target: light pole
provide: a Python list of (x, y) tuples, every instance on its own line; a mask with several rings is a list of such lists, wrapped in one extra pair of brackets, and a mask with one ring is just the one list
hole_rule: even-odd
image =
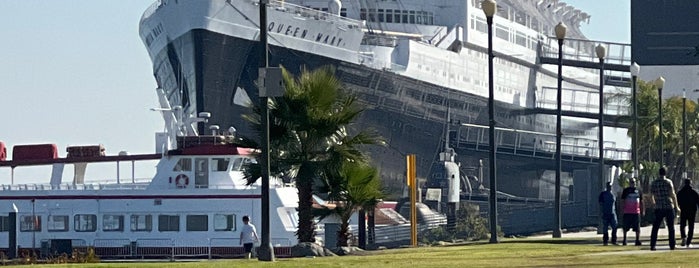
[(557, 93), (556, 136), (556, 152), (555, 159), (556, 157), (555, 193), (554, 218), (554, 226), (552, 234), (553, 238), (561, 238), (561, 159), (561, 144), (562, 132), (561, 128), (562, 88), (562, 69), (563, 47), (563, 42), (565, 38), (567, 27), (561, 22), (555, 26), (555, 32), (558, 43), (558, 70)]
[(259, 7), (260, 40), (262, 47), (261, 57), (260, 78), (265, 80), (260, 87), (259, 93), (262, 110), (262, 121), (263, 133), (261, 149), (262, 153), (260, 158), (261, 172), (261, 242), (258, 254), (258, 260), (263, 261), (275, 261), (274, 252), (271, 245), (270, 232), (270, 215), (269, 188), (270, 166), (269, 139), (269, 119), (268, 98), (273, 94), (268, 94), (267, 75), (268, 59), (267, 24), (267, 16), (266, 7), (269, 0), (259, 0)]
[(604, 181), (604, 130), (603, 132), (604, 108), (603, 110), (604, 104), (603, 92), (604, 84), (604, 60), (606, 56), (606, 49), (603, 45), (599, 44), (595, 49), (596, 54), (599, 60), (600, 65), (599, 84), (599, 103), (598, 142), (599, 150), (598, 177), (599, 185), (603, 185)]
[(682, 97), (683, 101), (682, 118), (683, 136), (683, 168), (682, 179), (687, 179), (687, 159), (688, 161), (687, 154), (687, 136), (686, 115), (686, 106), (687, 102), (686, 95), (686, 89), (683, 89), (683, 93)]
[(640, 170), (639, 164), (638, 145), (638, 117), (637, 104), (637, 78), (640, 71), (640, 66), (634, 62), (630, 67), (630, 72), (632, 76), (632, 93), (633, 125), (632, 148), (632, 155), (634, 166), (634, 176), (637, 180), (639, 178)]
[(663, 139), (663, 129), (662, 122), (663, 118), (662, 105), (662, 90), (664, 86), (665, 80), (661, 75), (660, 77), (655, 80), (654, 83), (658, 90), (658, 113), (659, 135), (659, 143), (660, 157), (659, 161), (660, 167), (663, 167), (664, 158)]
[(489, 94), (488, 103), (489, 125), (489, 172), (490, 186), (489, 205), (490, 239), (490, 243), (498, 243), (497, 232), (497, 208), (496, 165), (495, 125), (494, 112), (494, 89), (493, 68), (492, 31), (493, 17), (497, 9), (497, 3), (493, 0), (485, 0), (480, 3), (487, 19), (488, 33), (488, 62), (489, 66), (488, 79)]

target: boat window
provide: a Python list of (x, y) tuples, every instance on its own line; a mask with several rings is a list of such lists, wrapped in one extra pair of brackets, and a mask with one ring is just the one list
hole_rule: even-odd
[(192, 169), (192, 159), (190, 158), (183, 158), (178, 161), (173, 170), (174, 171), (191, 171)]
[(114, 231), (123, 231), (124, 229), (124, 216), (122, 215), (104, 215), (103, 218), (103, 231), (107, 232)]
[(131, 231), (138, 232), (150, 232), (152, 229), (152, 215), (131, 215)]
[(96, 215), (90, 214), (77, 214), (74, 218), (74, 227), (76, 232), (92, 232), (96, 231)]
[(212, 163), (211, 168), (212, 166), (212, 171), (219, 172), (224, 172), (228, 170), (228, 167), (230, 160), (229, 158), (212, 158)]
[(9, 216), (0, 216), (0, 232), (9, 232)]
[(68, 222), (69, 220), (69, 216), (65, 215), (50, 215), (49, 217), (48, 215), (47, 230), (50, 232), (64, 232), (69, 230)]
[(243, 163), (243, 159), (245, 158), (235, 158), (233, 161), (232, 167), (231, 170), (233, 171), (237, 171), (242, 170)]
[(235, 231), (236, 229), (236, 215), (234, 214), (215, 214), (214, 217), (214, 230), (217, 231)]
[(27, 216), (22, 216), (20, 222), (20, 231), (25, 232), (37, 231), (41, 231), (41, 216), (35, 215), (36, 216), (29, 215), (25, 215)]
[(179, 231), (179, 215), (159, 215), (158, 218), (158, 229), (160, 232), (175, 231), (175, 232)]
[(208, 215), (187, 215), (186, 218), (186, 230), (189, 231), (208, 231)]

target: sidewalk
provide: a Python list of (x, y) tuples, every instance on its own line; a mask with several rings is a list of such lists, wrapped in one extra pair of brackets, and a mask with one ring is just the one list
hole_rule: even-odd
[[(693, 239), (693, 248), (680, 247), (681, 239), (679, 225), (675, 225), (675, 234), (676, 248), (685, 250), (686, 249), (699, 250), (699, 224), (695, 224)], [(581, 232), (570, 232), (562, 234), (562, 238), (579, 238), (598, 239), (600, 243), (598, 244), (602, 245), (602, 234), (598, 234), (597, 231), (585, 231)], [(658, 232), (658, 237), (659, 237), (656, 248), (658, 251), (665, 250), (669, 250), (668, 239), (667, 241), (668, 232), (668, 228), (661, 228)], [(650, 239), (652, 228), (652, 226), (648, 226), (644, 227), (641, 227), (640, 239), (643, 244), (640, 248), (647, 251), (650, 246)], [(631, 229), (627, 234), (627, 240), (628, 246), (633, 246), (635, 241), (635, 234)], [(621, 245), (623, 238), (623, 230), (620, 226), (617, 230), (617, 235), (618, 245)], [(551, 234), (547, 234), (528, 237), (534, 239), (547, 239), (551, 238)]]

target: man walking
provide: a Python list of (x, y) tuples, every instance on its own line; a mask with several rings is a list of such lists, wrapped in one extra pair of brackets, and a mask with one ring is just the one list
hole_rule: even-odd
[(651, 233), (650, 250), (655, 251), (659, 227), (664, 218), (668, 229), (668, 234), (669, 246), (671, 250), (675, 250), (675, 239), (674, 220), (676, 213), (680, 213), (680, 210), (672, 181), (665, 177), (666, 175), (666, 170), (664, 166), (659, 169), (659, 177), (651, 183), (651, 202), (654, 206), (655, 219), (654, 220)]
[(635, 245), (638, 246), (642, 245), (639, 238), (640, 234), (640, 218), (644, 213), (645, 211), (642, 200), (642, 192), (635, 187), (636, 180), (632, 177), (629, 182), (629, 187), (625, 188), (622, 193), (621, 198), (623, 201), (623, 245), (627, 245), (627, 233), (631, 228), (635, 233)]
[[(681, 210), (680, 217), (680, 230), (682, 241), (681, 246), (691, 247), (696, 212), (699, 205), (699, 194), (692, 188), (690, 179), (684, 179), (682, 189), (678, 191), (677, 196), (679, 206)], [(685, 226), (688, 226), (688, 230), (687, 234), (685, 234)]]
[(617, 218), (615, 209), (616, 205), (616, 198), (611, 191), (612, 186), (611, 182), (606, 182), (606, 190), (600, 193), (598, 200), (600, 205), (600, 211), (602, 212), (603, 228), (603, 245), (608, 245), (609, 238), (607, 230), (611, 225), (611, 240), (612, 244), (617, 244), (617, 237), (616, 233), (617, 225)]
[(243, 246), (245, 251), (245, 258), (250, 260), (252, 250), (254, 243), (258, 241), (258, 237), (255, 226), (251, 223), (249, 217), (246, 215), (241, 218), (244, 224), (242, 228), (240, 234), (240, 242)]

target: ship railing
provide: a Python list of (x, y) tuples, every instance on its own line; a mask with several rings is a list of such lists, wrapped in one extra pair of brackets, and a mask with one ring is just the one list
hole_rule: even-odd
[[(563, 88), (562, 91), (563, 98), (561, 102), (561, 109), (565, 111), (586, 112), (584, 113), (597, 114), (599, 111), (599, 92), (597, 91)], [(627, 102), (622, 96), (627, 96), (626, 92), (614, 93), (617, 96), (610, 99), (609, 94), (605, 94), (603, 109), (604, 115), (630, 115)], [(557, 109), (557, 88), (549, 87), (543, 87), (536, 99), (536, 108), (553, 109)]]
[[(361, 21), (356, 20), (339, 16), (338, 15), (329, 13), (298, 5), (287, 3), (283, 1), (278, 1), (274, 0), (269, 2), (268, 8), (272, 8), (277, 11), (288, 13), (303, 18), (336, 22), (340, 22), (346, 25), (349, 29), (356, 28), (361, 28), (363, 24)], [(259, 0), (253, 0), (249, 2), (259, 6)]]
[[(498, 152), (549, 158), (553, 159), (555, 151), (555, 135), (550, 133), (496, 127), (495, 132), (497, 144)], [(598, 144), (596, 139), (590, 139), (579, 137), (563, 136), (561, 144), (561, 149), (564, 159), (570, 159), (580, 161), (595, 161), (599, 154)], [(462, 123), (456, 138), (456, 148), (466, 147), (473, 148), (477, 150), (486, 150), (489, 148), (488, 135), (488, 126), (472, 124)], [(615, 142), (608, 141), (604, 143), (604, 157), (608, 159), (617, 160), (629, 160), (631, 155), (630, 150), (625, 148), (618, 148)]]
[[(591, 62), (597, 62), (599, 61), (594, 48), (600, 44), (607, 48), (607, 54), (605, 58), (605, 63), (609, 64), (630, 65), (631, 63), (631, 49), (630, 44), (582, 39), (567, 38), (564, 40), (563, 53), (563, 59)], [(554, 37), (547, 37), (541, 47), (541, 57), (558, 58), (558, 40)]]

